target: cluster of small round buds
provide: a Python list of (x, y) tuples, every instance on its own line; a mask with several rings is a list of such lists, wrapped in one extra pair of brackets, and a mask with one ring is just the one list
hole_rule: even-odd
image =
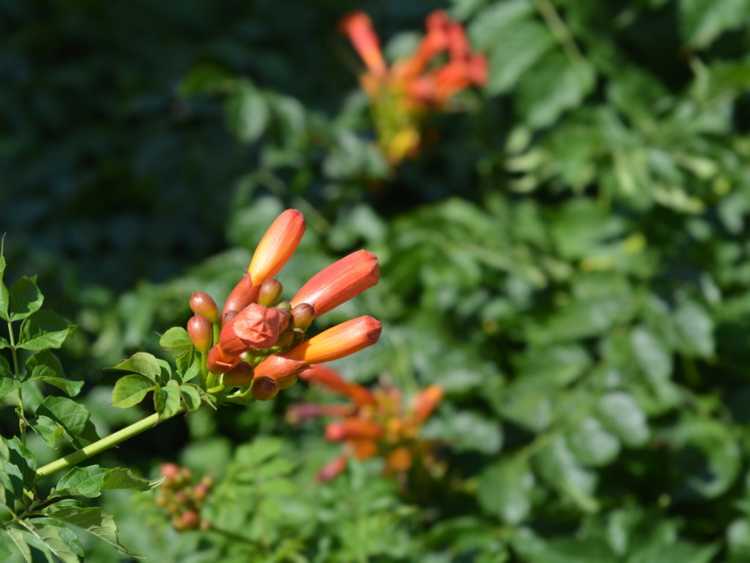
[(162, 464), (160, 470), (163, 480), (155, 499), (156, 505), (164, 510), (171, 518), (171, 525), (178, 531), (183, 531), (201, 529), (206, 529), (210, 526), (209, 522), (201, 517), (201, 509), (207, 498), (213, 486), (213, 479), (209, 476), (204, 476), (196, 485), (192, 484), (193, 478), (190, 470), (172, 463)]

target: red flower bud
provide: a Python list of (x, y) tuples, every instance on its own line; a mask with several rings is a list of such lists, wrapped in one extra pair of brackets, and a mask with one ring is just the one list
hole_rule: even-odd
[(371, 73), (379, 76), (386, 74), (386, 65), (381, 52), (378, 38), (373, 28), (370, 18), (364, 12), (358, 11), (349, 15), (343, 19), (340, 25), (342, 32), (348, 36), (354, 47)]
[(207, 366), (210, 371), (216, 373), (224, 373), (230, 371), (240, 363), (240, 357), (236, 355), (227, 354), (221, 349), (219, 345), (214, 345), (209, 351), (207, 358)]
[(183, 513), (180, 517), (180, 529), (186, 530), (191, 529), (195, 529), (199, 526), (200, 522), (200, 517), (196, 511), (190, 510)]
[(254, 378), (267, 377), (275, 380), (280, 390), (284, 389), (292, 385), (296, 380), (296, 374), (307, 366), (304, 362), (294, 360), (278, 355), (270, 355), (261, 362), (254, 370)]
[(258, 288), (253, 286), (249, 275), (245, 273), (232, 290), (227, 298), (222, 311), (222, 322), (226, 323), (239, 312), (257, 299)]
[(305, 223), (302, 213), (294, 209), (287, 209), (278, 216), (265, 233), (256, 248), (251, 261), (248, 267), (248, 271), (253, 285), (258, 286), (278, 273), (294, 252), (304, 233)]
[(362, 316), (342, 323), (324, 331), (306, 341), (299, 344), (284, 356), (293, 359), (313, 364), (331, 361), (344, 357), (373, 344), (378, 340), (382, 328), (380, 322), (371, 316)]
[(273, 279), (268, 279), (263, 282), (260, 287), (258, 297), (258, 303), (263, 306), (270, 307), (276, 304), (282, 292), (282, 285), (278, 280), (271, 278)]
[(375, 403), (375, 399), (369, 390), (359, 385), (351, 383), (342, 378), (336, 371), (324, 365), (314, 365), (302, 371), (299, 375), (302, 380), (322, 385), (333, 391), (350, 397), (357, 405), (361, 406)]
[(336, 458), (330, 462), (317, 473), (317, 480), (320, 482), (326, 482), (332, 480), (340, 474), (346, 469), (348, 462), (348, 458), (345, 454)]
[(202, 291), (192, 292), (189, 302), (190, 308), (194, 314), (204, 317), (209, 321), (213, 323), (218, 321), (218, 309), (216, 303), (208, 293)]
[(289, 320), (289, 315), (275, 308), (268, 308), (252, 302), (223, 326), (220, 336), (220, 346), (225, 353), (232, 355), (241, 353), (251, 348), (256, 349), (269, 348), (275, 344), (281, 332), (285, 330)]
[(290, 406), (286, 414), (286, 420), (291, 424), (298, 424), (314, 418), (323, 417), (347, 417), (353, 414), (356, 407), (350, 404), (318, 404), (303, 403)]
[(187, 331), (192, 342), (195, 347), (199, 352), (204, 353), (208, 351), (211, 345), (211, 324), (208, 319), (202, 316), (195, 315), (190, 318), (187, 324)]
[(296, 293), (291, 302), (293, 307), (302, 303), (307, 303), (313, 306), (316, 317), (351, 299), (366, 289), (376, 284), (379, 279), (379, 270), (377, 256), (365, 250), (359, 250), (335, 262), (316, 274)]
[(412, 466), (412, 456), (408, 449), (404, 447), (400, 447), (393, 450), (388, 456), (386, 464), (388, 470), (392, 472), (399, 473), (406, 471)]
[(254, 377), (252, 381), (251, 393), (256, 400), (270, 400), (278, 393), (279, 387), (274, 379), (266, 376)]
[(224, 373), (222, 381), (224, 385), (240, 387), (249, 384), (253, 376), (253, 370), (249, 365), (243, 362), (241, 362), (230, 370)]
[(180, 473), (180, 467), (173, 463), (165, 463), (160, 466), (160, 472), (163, 477), (168, 480), (172, 480), (178, 477)]
[(380, 425), (372, 421), (359, 418), (349, 418), (342, 421), (328, 424), (326, 428), (326, 439), (330, 441), (377, 439), (382, 435), (383, 431)]
[(443, 391), (441, 387), (437, 385), (432, 385), (423, 390), (414, 398), (413, 405), (413, 417), (416, 422), (421, 423), (429, 417), (441, 401), (443, 395)]

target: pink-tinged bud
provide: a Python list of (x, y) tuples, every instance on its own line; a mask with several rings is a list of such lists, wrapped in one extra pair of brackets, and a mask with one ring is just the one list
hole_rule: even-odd
[(163, 477), (168, 480), (173, 480), (179, 476), (180, 472), (180, 467), (173, 463), (165, 463), (160, 466), (160, 472)]
[(294, 209), (287, 209), (278, 216), (265, 233), (256, 248), (248, 268), (249, 275), (254, 286), (259, 286), (267, 279), (271, 278), (277, 274), (292, 255), (299, 243), (304, 233), (305, 225), (303, 214), (299, 211)]
[(245, 273), (232, 290), (227, 298), (222, 311), (222, 322), (225, 323), (232, 319), (238, 313), (257, 299), (258, 292), (259, 288), (253, 286), (250, 276)]
[(291, 311), (292, 320), (294, 328), (304, 331), (311, 325), (315, 317), (315, 312), (313, 306), (306, 303), (301, 303), (293, 307)]
[(200, 517), (196, 511), (190, 510), (183, 513), (180, 517), (180, 529), (186, 530), (191, 529), (195, 529), (199, 526), (200, 522)]
[(272, 278), (264, 281), (260, 287), (258, 297), (258, 303), (269, 308), (277, 303), (283, 289), (282, 284), (277, 280)]
[(348, 463), (348, 457), (345, 455), (335, 458), (320, 470), (317, 475), (317, 480), (320, 482), (326, 482), (332, 480), (345, 471)]
[(326, 439), (330, 441), (357, 440), (371, 440), (378, 439), (383, 433), (381, 426), (374, 422), (368, 420), (357, 418), (350, 418), (342, 421), (328, 424), (326, 428)]
[(354, 297), (363, 291), (376, 284), (379, 279), (379, 269), (377, 257), (373, 254), (365, 250), (359, 250), (335, 262), (316, 274), (296, 293), (291, 302), (293, 308), (303, 302), (313, 306), (316, 316), (319, 316)]
[(284, 312), (274, 308), (268, 308), (253, 302), (227, 322), (221, 330), (220, 339), (220, 346), (224, 352), (231, 355), (240, 354), (249, 349), (264, 349), (273, 346), (277, 341), (279, 336), (287, 327), (289, 320), (289, 315)]
[(240, 363), (240, 357), (237, 355), (226, 354), (217, 343), (209, 350), (207, 358), (207, 366), (210, 371), (216, 373), (225, 373), (230, 371)]
[(347, 356), (375, 343), (379, 338), (382, 327), (380, 322), (371, 316), (361, 316), (332, 327), (301, 343), (283, 356), (312, 364), (332, 361)]
[(198, 352), (204, 353), (208, 351), (211, 346), (211, 332), (212, 334), (211, 324), (208, 319), (202, 316), (195, 315), (190, 318), (187, 324), (187, 331), (192, 342)]
[(423, 390), (414, 398), (413, 405), (413, 417), (416, 422), (420, 423), (426, 420), (434, 411), (442, 399), (443, 395), (443, 391), (441, 387), (437, 385), (432, 385)]
[(224, 373), (222, 381), (224, 385), (238, 387), (247, 385), (251, 382), (253, 375), (253, 370), (249, 365), (243, 362), (241, 362), (229, 371)]
[(468, 75), (473, 84), (480, 86), (486, 85), (488, 77), (487, 61), (484, 55), (474, 55), (469, 61)]
[(470, 52), (470, 47), (462, 26), (456, 22), (451, 22), (448, 28), (448, 46), (452, 60), (463, 60), (469, 56)]
[(450, 27), (452, 20), (444, 10), (436, 10), (431, 12), (426, 19), (426, 26), (428, 33), (434, 33), (438, 32), (443, 33), (447, 33)]
[(373, 395), (365, 388), (359, 385), (351, 383), (342, 378), (336, 371), (323, 365), (314, 365), (303, 371), (299, 375), (300, 378), (308, 382), (322, 385), (333, 391), (350, 397), (357, 405), (361, 406), (376, 403)]
[(303, 403), (290, 406), (286, 414), (286, 420), (291, 424), (298, 424), (314, 418), (323, 417), (346, 417), (354, 414), (356, 407), (350, 404), (318, 404)]
[(189, 305), (194, 314), (201, 316), (205, 318), (212, 323), (218, 322), (218, 309), (216, 303), (208, 293), (201, 291), (192, 293), (189, 301)]
[(270, 355), (261, 362), (254, 370), (255, 377), (268, 377), (275, 380), (280, 390), (286, 389), (296, 382), (296, 377), (299, 372), (307, 366), (304, 362), (293, 360), (277, 355)]
[(340, 24), (341, 31), (347, 35), (352, 43), (355, 49), (362, 59), (367, 67), (374, 75), (381, 76), (386, 74), (386, 65), (380, 49), (378, 37), (375, 33), (370, 19), (364, 12), (358, 11), (345, 17)]
[(254, 377), (252, 381), (251, 393), (256, 400), (270, 400), (278, 393), (279, 387), (276, 381), (272, 378), (265, 376), (261, 377)]

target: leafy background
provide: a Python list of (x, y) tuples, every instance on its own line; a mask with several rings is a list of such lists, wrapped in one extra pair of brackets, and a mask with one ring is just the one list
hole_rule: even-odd
[[(317, 393), (298, 384), (275, 402), (180, 417), (96, 460), (103, 465), (120, 463), (154, 478), (158, 462), (174, 460), (219, 478), (211, 519), (243, 537), (173, 532), (155, 509), (151, 493), (105, 493), (105, 503), (121, 526), (121, 540), (132, 552), (161, 561), (527, 561), (533, 563), (691, 563), (750, 560), (747, 334), (750, 327), (750, 249), (744, 239), (750, 202), (750, 96), (750, 1), (455, 0), (451, 2), (160, 2), (102, 3), (70, 0), (56, 3), (11, 0), (1, 5), (0, 210), (10, 277), (37, 273), (49, 303), (79, 326), (61, 351), (67, 374), (83, 379), (85, 403), (99, 429), (115, 428), (140, 414), (109, 408), (112, 374), (101, 370), (137, 350), (156, 350), (159, 332), (187, 319), (187, 295), (196, 288), (225, 296), (271, 217), (287, 205), (305, 211), (310, 226), (302, 248), (280, 279), (292, 289), (335, 256), (364, 245), (381, 257), (383, 281), (329, 321), (366, 311), (385, 321), (380, 345), (337, 367), (349, 378), (368, 383), (385, 374), (409, 392), (434, 382), (445, 386), (448, 396), (426, 431), (443, 441), (449, 472), (442, 482), (402, 490), (367, 463), (326, 488), (314, 485), (313, 473), (333, 451), (318, 428), (291, 429), (283, 419), (287, 404)], [(489, 83), (428, 123), (432, 140), (417, 157), (390, 171), (375, 148), (366, 100), (357, 89), (355, 55), (336, 29), (340, 17), (353, 8), (371, 13), (390, 57), (408, 51), (431, 9), (444, 7), (466, 24), (473, 46), (489, 56)], [(110, 546), (83, 537), (88, 561), (118, 561)], [(16, 429), (15, 413), (9, 404), (0, 411), (0, 428), (6, 437)]]

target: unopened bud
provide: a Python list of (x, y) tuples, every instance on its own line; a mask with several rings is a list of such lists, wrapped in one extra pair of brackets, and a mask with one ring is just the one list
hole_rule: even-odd
[(211, 345), (211, 325), (207, 318), (197, 315), (192, 316), (187, 323), (187, 331), (194, 346), (199, 352), (204, 353), (208, 351)]
[(264, 306), (269, 307), (275, 305), (281, 295), (283, 287), (281, 283), (277, 280), (272, 278), (266, 280), (261, 284), (258, 296), (258, 303)]
[(315, 317), (315, 312), (313, 306), (307, 303), (300, 303), (292, 308), (291, 312), (293, 325), (294, 328), (304, 331), (311, 325)]
[(317, 475), (317, 481), (324, 482), (332, 480), (346, 469), (348, 462), (348, 457), (344, 455), (334, 459), (321, 469)]
[(192, 293), (189, 302), (190, 307), (194, 314), (201, 316), (207, 319), (209, 322), (214, 323), (218, 321), (218, 309), (216, 304), (212, 297), (207, 293), (202, 291)]
[(222, 322), (226, 323), (239, 313), (243, 309), (256, 300), (258, 293), (258, 287), (254, 287), (250, 278), (249, 274), (244, 274), (232, 290), (226, 300), (222, 312)]
[(166, 463), (161, 465), (160, 470), (161, 475), (168, 480), (173, 480), (178, 476), (180, 472), (180, 468), (178, 465), (171, 463)]
[(252, 382), (251, 393), (256, 400), (270, 400), (278, 393), (279, 387), (277, 383), (273, 378), (265, 376), (261, 376), (259, 377), (255, 377)]
[(187, 530), (192, 529), (196, 529), (200, 524), (200, 517), (196, 511), (192, 510), (188, 510), (180, 516), (181, 529)]

